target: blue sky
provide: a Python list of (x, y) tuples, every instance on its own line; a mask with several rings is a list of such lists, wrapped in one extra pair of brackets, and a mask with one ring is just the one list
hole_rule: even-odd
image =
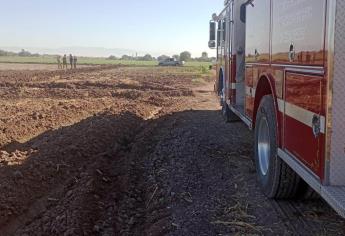
[(222, 8), (223, 0), (173, 0), (169, 1), (159, 0), (69, 0), (1, 0), (0, 29), (0, 47), (58, 48), (63, 47), (97, 47), (130, 49), (155, 54), (172, 54), (187, 50), (192, 52), (193, 56), (199, 56), (202, 51), (207, 51), (211, 54), (215, 53), (207, 48), (208, 35), (208, 22), (213, 12), (219, 12)]

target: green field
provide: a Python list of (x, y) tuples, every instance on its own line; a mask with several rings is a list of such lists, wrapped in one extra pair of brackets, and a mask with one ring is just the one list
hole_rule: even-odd
[[(91, 57), (79, 57), (78, 60), (78, 64), (83, 65), (110, 65), (115, 64), (129, 65), (152, 66), (156, 65), (159, 63), (156, 61), (147, 61), (125, 60), (109, 60), (105, 58)], [(14, 56), (0, 56), (0, 63), (19, 63), (42, 64), (55, 64), (57, 59), (53, 56), (26, 57)], [(203, 62), (189, 61), (191, 62), (186, 62), (185, 66), (199, 67), (200, 66), (208, 67), (211, 63), (207, 62)]]

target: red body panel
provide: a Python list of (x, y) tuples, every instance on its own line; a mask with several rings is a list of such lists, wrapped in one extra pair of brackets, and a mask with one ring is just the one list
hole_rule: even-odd
[(314, 172), (318, 176), (322, 179), (324, 174), (323, 167), (322, 163), (323, 163), (324, 158), (323, 154), (320, 149), (321, 144), (324, 142), (324, 135), (320, 135), (317, 139), (313, 134), (311, 128), (298, 121), (288, 116), (285, 116), (285, 126), (287, 127), (285, 130), (285, 139), (284, 146), (287, 151), (295, 156)]
[(236, 55), (233, 55), (231, 59), (230, 60), (230, 64), (229, 68), (228, 68), (230, 72), (229, 77), (230, 77), (229, 86), (229, 98), (232, 105), (235, 105), (236, 101), (236, 89), (232, 88), (232, 84), (236, 83)]
[[(276, 101), (276, 110), (278, 125), (277, 130), (279, 147), (291, 154), (302, 162), (322, 180), (324, 176), (325, 154), (325, 137), (324, 133), (315, 136), (309, 119), (311, 115), (321, 116), (327, 123), (326, 110), (328, 96), (326, 91), (327, 85), (326, 69), (327, 61), (325, 47), (327, 0), (319, 0), (288, 1), (283, 0), (255, 0), (253, 6), (247, 5), (245, 28), (241, 22), (236, 27), (236, 22), (239, 18), (232, 15), (226, 16), (232, 19), (234, 29), (230, 37), (231, 41), (224, 44), (230, 44), (233, 51), (232, 58), (227, 58), (228, 63), (224, 64), (223, 55), (218, 55), (220, 65), (227, 70), (228, 98), (233, 106), (240, 105), (236, 99), (236, 94), (245, 93), (243, 116), (251, 120), (253, 128), (255, 126), (256, 112), (262, 96), (272, 94)], [(238, 83), (241, 79), (236, 77), (238, 67), (236, 63), (240, 64), (236, 51), (243, 41), (240, 35), (242, 26), (245, 34), (245, 91), (239, 86), (242, 91), (232, 89), (233, 83)], [(236, 42), (236, 37), (240, 38)]]
[[(323, 177), (322, 163), (324, 162), (324, 153), (321, 152), (322, 140), (324, 140), (324, 135), (314, 136), (312, 128), (289, 116), (289, 112), (296, 113), (300, 111), (285, 111), (288, 113), (285, 117), (284, 124), (284, 139), (285, 149), (291, 153), (306, 165), (321, 178)], [(319, 76), (307, 75), (292, 73), (286, 73), (285, 92), (285, 101), (293, 105), (319, 115), (325, 115), (325, 108), (322, 102), (322, 85), (324, 78)], [(300, 116), (300, 114), (296, 114), (296, 116)]]
[(246, 75), (245, 82), (247, 89), (246, 93), (245, 106), (245, 115), (251, 119), (253, 119), (254, 112), (253, 107), (254, 109), (254, 97), (252, 96), (253, 92), (253, 68), (251, 67), (246, 69)]
[(323, 77), (308, 75), (299, 74), (291, 73), (287, 73), (286, 77), (285, 88), (286, 93), (285, 97), (285, 101), (307, 110), (321, 115), (325, 115), (325, 107), (322, 106), (322, 85)]

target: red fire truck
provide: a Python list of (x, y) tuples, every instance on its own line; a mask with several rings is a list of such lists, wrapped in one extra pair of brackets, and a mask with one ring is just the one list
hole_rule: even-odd
[(229, 122), (241, 119), (255, 134), (255, 158), (258, 180), (266, 196), (277, 199), (294, 197), (298, 194), (312, 194), (311, 189), (315, 191), (331, 205), (341, 216), (345, 217), (345, 0), (224, 0), (224, 10), (219, 14), (213, 14), (210, 24), (210, 36), (209, 47), (217, 50), (217, 76), (215, 82), (215, 92), (219, 95), (224, 119)]

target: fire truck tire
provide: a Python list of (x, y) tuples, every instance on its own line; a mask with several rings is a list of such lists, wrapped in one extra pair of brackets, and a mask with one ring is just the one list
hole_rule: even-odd
[(222, 101), (222, 116), (224, 120), (226, 123), (235, 122), (240, 120), (238, 116), (231, 110), (225, 101)]
[(316, 200), (321, 198), (319, 194), (314, 190), (303, 180), (301, 180), (298, 187), (297, 197), (300, 199), (305, 200)]
[(270, 94), (262, 98), (257, 114), (255, 129), (255, 161), (258, 180), (265, 195), (270, 198), (281, 199), (286, 199), (295, 197), (299, 186), (300, 178), (283, 160), (278, 157), (277, 152), (278, 145), (277, 144), (277, 123), (273, 98)]

